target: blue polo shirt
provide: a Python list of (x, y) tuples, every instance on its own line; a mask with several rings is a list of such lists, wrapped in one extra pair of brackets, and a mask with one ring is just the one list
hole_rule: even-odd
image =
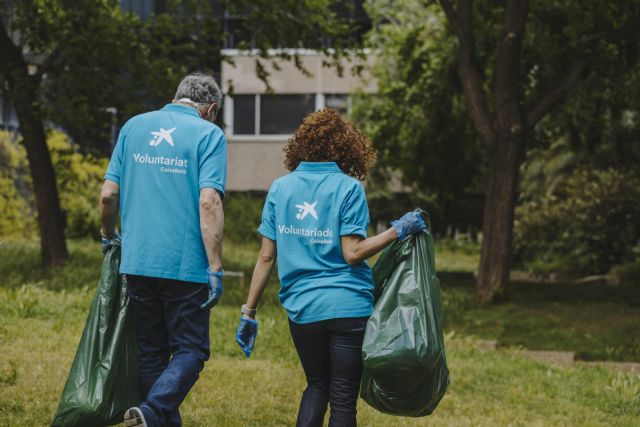
[(360, 182), (345, 175), (334, 162), (318, 163), (302, 162), (295, 171), (274, 181), (267, 196), (262, 215), (262, 222), (258, 230), (263, 236), (276, 242), (279, 277), (281, 282), (280, 299), (291, 320), (297, 323), (307, 323), (336, 318), (371, 316), (373, 307), (373, 282), (370, 268), (364, 261), (354, 266), (347, 264), (343, 256), (340, 236), (359, 235), (366, 239), (369, 220), (369, 213), (364, 190)]
[(199, 211), (199, 193), (202, 188), (214, 188), (223, 196), (226, 183), (226, 139), (219, 127), (201, 118), (194, 108), (177, 104), (168, 104), (162, 109), (133, 117), (122, 128), (105, 177), (120, 185), (120, 202), (122, 247), (120, 273), (195, 282), (206, 283), (208, 279), (206, 272), (208, 262), (200, 230)]

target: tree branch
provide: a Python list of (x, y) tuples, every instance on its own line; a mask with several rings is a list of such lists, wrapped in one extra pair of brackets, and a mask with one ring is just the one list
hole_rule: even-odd
[(507, 0), (502, 35), (497, 49), (495, 83), (495, 110), (498, 129), (507, 129), (512, 132), (522, 132), (522, 118), (520, 113), (519, 100), (521, 56), (525, 27), (528, 11), (528, 0)]
[(17, 68), (21, 71), (27, 68), (27, 66), (21, 51), (14, 43), (2, 19), (0, 19), (0, 71), (4, 76), (5, 79), (12, 79), (14, 74), (12, 71)]
[(526, 125), (528, 129), (532, 129), (539, 121), (555, 107), (565, 100), (570, 92), (583, 78), (588, 65), (588, 60), (584, 58), (574, 63), (570, 68), (564, 80), (562, 81), (546, 95), (541, 98), (529, 111), (526, 116)]
[(457, 15), (453, 5), (450, 0), (439, 0), (441, 7), (445, 13), (446, 17), (454, 28), (456, 35), (458, 35), (458, 28)]
[(482, 79), (480, 69), (474, 60), (475, 50), (475, 41), (473, 33), (473, 9), (472, 0), (460, 0), (456, 11), (450, 0), (439, 0), (440, 4), (454, 29), (458, 40), (457, 58), (458, 62), (458, 70), (462, 85), (468, 110), (472, 121), (481, 138), (490, 148), (494, 146), (495, 134), (491, 116), (483, 89)]
[(52, 51), (42, 62), (38, 67), (38, 69), (34, 77), (38, 80), (42, 79), (43, 75), (52, 70), (55, 66), (55, 64), (63, 52), (64, 50), (64, 46), (60, 44), (55, 48)]

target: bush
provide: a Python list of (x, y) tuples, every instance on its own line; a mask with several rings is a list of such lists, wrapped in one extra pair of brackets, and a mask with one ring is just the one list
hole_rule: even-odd
[(626, 297), (629, 302), (635, 305), (640, 305), (640, 258), (636, 260), (636, 261), (616, 266), (612, 268), (609, 274), (612, 279), (614, 285), (622, 285), (622, 292)]
[(625, 285), (636, 285), (640, 291), (640, 261), (633, 262), (616, 266), (611, 269), (610, 274), (617, 277), (620, 284)]
[[(108, 159), (100, 159), (78, 152), (66, 135), (58, 131), (54, 131), (49, 134), (47, 142), (55, 171), (61, 206), (66, 222), (66, 237), (99, 237), (99, 221), (98, 200), (105, 170), (108, 164)], [(34, 238), (37, 232), (35, 201), (25, 150), (12, 134), (2, 132), (0, 136), (0, 211), (4, 213), (0, 219), (0, 235), (9, 238)]]
[(60, 196), (60, 200), (66, 223), (66, 236), (71, 238), (86, 237), (98, 238), (100, 225), (98, 203), (104, 175), (109, 162), (106, 158), (96, 158), (90, 155), (83, 154), (75, 150), (68, 137), (60, 132), (52, 132), (47, 141), (56, 173), (56, 179)]
[(612, 266), (633, 260), (635, 256), (633, 250), (640, 237), (640, 178), (636, 173), (616, 170), (593, 170), (579, 167), (556, 187), (553, 193), (537, 201), (525, 202), (517, 208), (514, 235), (516, 261), (526, 268), (541, 273), (553, 271), (569, 274), (588, 274), (607, 273)]
[(264, 198), (245, 193), (226, 193), (224, 201), (225, 223), (224, 231), (225, 238), (238, 243), (243, 243), (260, 240), (260, 236), (257, 230), (261, 222), (261, 216)]
[(34, 237), (34, 232), (36, 228), (35, 215), (32, 209), (33, 202), (30, 189), (31, 183), (25, 150), (11, 133), (0, 131), (0, 213), (0, 237), (5, 238), (25, 238)]

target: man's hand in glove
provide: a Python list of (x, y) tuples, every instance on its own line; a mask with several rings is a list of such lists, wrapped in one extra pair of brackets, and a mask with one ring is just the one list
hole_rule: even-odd
[(117, 229), (115, 229), (113, 233), (110, 235), (105, 234), (101, 229), (101, 235), (102, 251), (103, 255), (106, 255), (108, 248), (114, 241), (118, 241), (119, 242), (121, 238), (119, 234)]
[(207, 267), (208, 281), (208, 297), (207, 301), (200, 306), (204, 310), (208, 310), (215, 306), (219, 301), (223, 293), (223, 288), (222, 281), (224, 273), (222, 269), (219, 271), (212, 271)]

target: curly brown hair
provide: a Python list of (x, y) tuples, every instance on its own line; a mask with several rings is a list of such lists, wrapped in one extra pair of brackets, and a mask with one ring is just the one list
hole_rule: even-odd
[(363, 181), (376, 158), (376, 154), (368, 137), (351, 122), (343, 119), (337, 110), (327, 108), (310, 114), (306, 117), (284, 148), (285, 158), (284, 166), (290, 171), (295, 170), (301, 161), (316, 162), (335, 162), (343, 172)]

